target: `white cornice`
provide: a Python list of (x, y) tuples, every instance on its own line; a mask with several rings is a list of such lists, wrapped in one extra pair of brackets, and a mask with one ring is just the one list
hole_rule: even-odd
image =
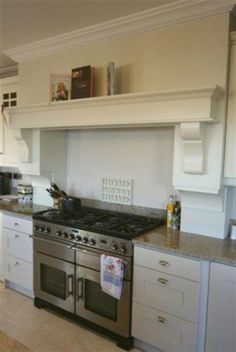
[(214, 15), (231, 11), (232, 7), (236, 4), (236, 0), (178, 0), (171, 3), (110, 21), (69, 32), (56, 36), (3, 51), (5, 54), (17, 62), (20, 62), (35, 59), (39, 57), (65, 50), (71, 49), (75, 47), (80, 47), (96, 43), (108, 41), (133, 34), (157, 29), (176, 24), (190, 21), (199, 18), (207, 16)]
[(12, 76), (16, 76), (18, 73), (18, 65), (14, 65), (12, 66), (11, 66), (0, 68), (0, 78), (4, 78)]
[(231, 45), (236, 45), (236, 31), (234, 31), (230, 33), (230, 39)]

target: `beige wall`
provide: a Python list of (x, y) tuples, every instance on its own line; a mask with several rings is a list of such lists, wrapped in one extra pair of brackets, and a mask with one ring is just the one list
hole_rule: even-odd
[(200, 20), (170, 27), (157, 31), (144, 33), (106, 43), (99, 44), (58, 53), (32, 61), (19, 64), (20, 79), (19, 86), (19, 104), (24, 105), (46, 102), (49, 100), (49, 73), (70, 73), (72, 68), (89, 64), (96, 68), (96, 95), (102, 95), (106, 94), (105, 84), (106, 80), (106, 66), (109, 61), (114, 61), (119, 72), (120, 93), (166, 90), (184, 89), (218, 85), (225, 87), (227, 61), (228, 29), (228, 14), (207, 17)]

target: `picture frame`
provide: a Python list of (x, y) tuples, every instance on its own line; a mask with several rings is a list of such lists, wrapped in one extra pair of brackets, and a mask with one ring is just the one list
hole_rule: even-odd
[(52, 102), (69, 100), (71, 95), (71, 74), (62, 74), (51, 73), (50, 76), (50, 84), (49, 101)]

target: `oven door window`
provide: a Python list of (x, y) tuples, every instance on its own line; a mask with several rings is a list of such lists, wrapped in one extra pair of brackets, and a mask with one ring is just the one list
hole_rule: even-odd
[(61, 299), (66, 300), (66, 272), (63, 271), (58, 269), (44, 264), (40, 264), (40, 268), (41, 278), (40, 282), (41, 284), (41, 290)]
[(85, 309), (93, 312), (99, 315), (107, 318), (111, 320), (116, 321), (117, 319), (117, 300), (114, 298), (103, 292), (99, 283), (85, 279)]

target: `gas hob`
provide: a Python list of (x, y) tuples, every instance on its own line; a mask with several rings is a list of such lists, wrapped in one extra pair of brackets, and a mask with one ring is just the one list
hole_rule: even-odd
[(164, 224), (164, 218), (154, 218), (99, 209), (85, 207), (81, 207), (76, 213), (69, 213), (54, 209), (33, 214), (34, 236), (41, 236), (56, 240), (66, 241), (74, 245), (78, 244), (108, 251), (114, 253), (121, 253), (128, 256), (132, 255), (132, 247), (131, 240), (136, 237)]

